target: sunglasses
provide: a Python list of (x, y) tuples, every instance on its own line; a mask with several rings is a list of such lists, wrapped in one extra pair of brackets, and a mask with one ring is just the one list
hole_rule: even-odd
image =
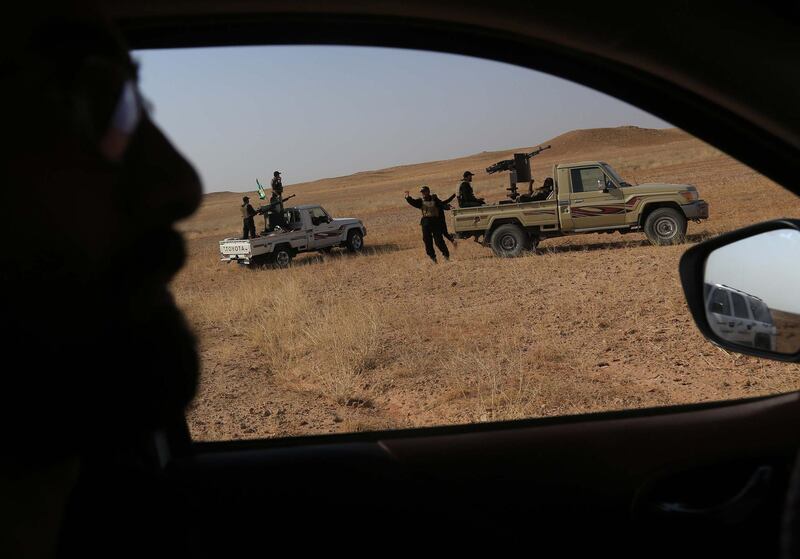
[(96, 148), (102, 157), (111, 162), (120, 162), (124, 157), (131, 139), (147, 114), (147, 104), (138, 87), (135, 66), (124, 64), (118, 61), (94, 56), (86, 59), (75, 74), (72, 90), (73, 98), (78, 118), (78, 126), (85, 139)]

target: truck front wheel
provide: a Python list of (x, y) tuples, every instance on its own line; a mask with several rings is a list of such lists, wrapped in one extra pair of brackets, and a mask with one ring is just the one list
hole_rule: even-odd
[(355, 229), (352, 230), (347, 233), (346, 247), (349, 252), (359, 252), (363, 247), (363, 237), (361, 232)]
[(670, 245), (684, 243), (687, 226), (687, 221), (684, 215), (679, 211), (673, 208), (658, 208), (648, 215), (644, 225), (644, 232), (650, 242), (655, 245)]
[(517, 225), (513, 224), (505, 224), (500, 226), (492, 233), (490, 243), (494, 254), (499, 257), (517, 257), (525, 250), (529, 249), (531, 245), (531, 241), (529, 235), (521, 228)]

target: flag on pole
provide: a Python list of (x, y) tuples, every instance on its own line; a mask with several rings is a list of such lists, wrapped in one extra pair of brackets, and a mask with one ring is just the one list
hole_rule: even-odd
[(264, 188), (261, 184), (258, 179), (256, 179), (258, 196), (262, 200), (266, 199), (266, 194)]

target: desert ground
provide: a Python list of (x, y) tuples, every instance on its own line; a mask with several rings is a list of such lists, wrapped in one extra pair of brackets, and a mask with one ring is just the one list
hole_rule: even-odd
[[(199, 440), (262, 438), (492, 421), (734, 399), (800, 389), (800, 366), (731, 354), (710, 344), (696, 331), (684, 301), (677, 274), (679, 258), (687, 246), (652, 247), (641, 233), (580, 235), (542, 241), (538, 253), (515, 259), (495, 259), (488, 248), (461, 240), (450, 261), (433, 264), (425, 257), (419, 228), (419, 212), (406, 204), (402, 192), (427, 184), (443, 198), (455, 192), (465, 169), (477, 173), (473, 184), (478, 195), (494, 202), (504, 198), (508, 175), (486, 175), (486, 166), (525, 148), (519, 147), (465, 157), (371, 171), (286, 187), (294, 203), (320, 203), (335, 217), (360, 217), (368, 229), (363, 254), (300, 255), (288, 270), (248, 269), (219, 262), (218, 240), (241, 234), (241, 191), (207, 194), (199, 211), (180, 225), (187, 241), (189, 260), (172, 284), (173, 295), (197, 334), (202, 361), (201, 387), (188, 415), (192, 436)], [(553, 146), (531, 162), (538, 186), (557, 161), (605, 160), (631, 184), (657, 181), (694, 184), (710, 206), (710, 220), (689, 224), (689, 244), (761, 220), (798, 215), (798, 198), (742, 164), (677, 129), (618, 128), (571, 131), (545, 142)]]
[(771, 310), (772, 317), (777, 330), (776, 351), (780, 353), (793, 354), (800, 350), (800, 315), (784, 311), (776, 310)]

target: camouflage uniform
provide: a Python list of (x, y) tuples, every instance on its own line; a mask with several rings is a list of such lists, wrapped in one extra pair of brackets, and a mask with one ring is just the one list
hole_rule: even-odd
[(434, 246), (434, 242), (445, 259), (449, 259), (449, 252), (442, 236), (441, 221), (444, 210), (444, 203), (433, 195), (427, 201), (423, 198), (412, 198), (407, 195), (406, 200), (409, 205), (422, 210), (422, 216), (420, 222), (426, 253), (434, 263), (437, 261)]

